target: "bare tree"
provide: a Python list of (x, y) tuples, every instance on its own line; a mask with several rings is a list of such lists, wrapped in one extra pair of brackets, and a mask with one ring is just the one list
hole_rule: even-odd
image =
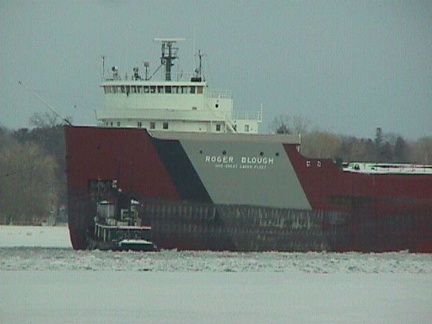
[(291, 120), (292, 121), (291, 126), (294, 134), (305, 134), (309, 132), (309, 128), (311, 125), (311, 120), (308, 118), (300, 116), (293, 116)]
[(330, 133), (317, 131), (309, 133), (302, 137), (302, 143), (301, 150), (302, 154), (309, 157), (320, 158), (335, 158), (340, 156), (342, 139), (338, 136)]
[(414, 143), (411, 152), (412, 150), (412, 155), (411, 160), (417, 163), (426, 164), (432, 164), (432, 137), (425, 137), (425, 138), (418, 139), (416, 143)]
[(30, 126), (32, 126), (38, 128), (54, 127), (57, 125), (61, 124), (61, 121), (59, 117), (55, 113), (51, 112), (36, 112), (30, 117), (29, 122)]
[[(30, 117), (29, 122), (30, 126), (32, 126), (38, 128), (53, 128), (57, 126), (63, 125), (65, 121), (59, 115), (53, 112), (36, 112)], [(67, 116), (65, 120), (69, 122), (73, 119), (69, 116)]]
[(48, 218), (56, 209), (58, 201), (58, 182), (56, 176), (57, 165), (55, 160), (52, 156), (48, 155), (36, 144), (29, 142), (6, 147), (0, 153), (0, 175), (2, 183), (0, 195), (0, 213), (4, 222), (8, 224), (12, 222), (23, 223), (31, 223)]
[(301, 116), (296, 116), (280, 115), (275, 117), (270, 126), (271, 131), (277, 134), (304, 134), (308, 132), (308, 129), (311, 123), (309, 119)]

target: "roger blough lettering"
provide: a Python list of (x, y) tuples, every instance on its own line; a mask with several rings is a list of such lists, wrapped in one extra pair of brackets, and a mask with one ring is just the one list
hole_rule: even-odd
[[(241, 157), (240, 162), (243, 164), (257, 164), (262, 165), (273, 164), (274, 162), (274, 158), (262, 157)], [(220, 163), (229, 164), (234, 163), (234, 156), (206, 155), (205, 158), (205, 162), (210, 163)]]
[(242, 157), (241, 159), (241, 163), (244, 164), (272, 164), (274, 163), (274, 159), (273, 158), (261, 157)]
[(233, 156), (212, 156), (206, 155), (205, 160), (205, 162), (218, 163), (233, 163), (234, 159)]

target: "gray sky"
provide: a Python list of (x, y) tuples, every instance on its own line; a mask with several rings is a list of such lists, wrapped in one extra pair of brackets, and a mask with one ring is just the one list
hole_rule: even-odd
[(194, 66), (193, 48), (205, 52), (205, 73), (211, 88), (232, 90), (236, 110), (257, 111), (263, 103), (264, 115), (262, 131), (266, 132), (274, 117), (282, 114), (303, 116), (312, 120), (312, 126), (327, 131), (361, 137), (374, 137), (376, 127), (381, 126), (384, 132), (393, 132), (410, 139), (432, 135), (432, 1), (220, 1), (34, 1), (0, 0), (0, 124), (9, 128), (26, 127), (33, 112), (46, 112), (47, 108), (20, 86), (18, 81), (39, 94), (62, 114), (71, 115), (75, 124), (95, 125), (94, 111), (103, 107), (103, 94), (99, 86), (101, 80), (102, 62), (100, 55), (105, 54), (107, 68), (116, 65), (121, 71), (130, 73), (135, 65), (142, 68), (144, 60), (150, 61), (153, 70), (159, 65), (160, 45), (152, 42), (154, 37), (185, 37), (186, 41), (180, 44), (178, 69), (190, 72)]

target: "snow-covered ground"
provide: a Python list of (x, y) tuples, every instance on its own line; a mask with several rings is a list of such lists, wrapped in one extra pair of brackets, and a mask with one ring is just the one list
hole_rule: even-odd
[(16, 227), (0, 226), (0, 323), (162, 323), (263, 323), (430, 323), (432, 319), (432, 256), (402, 252), (381, 254), (337, 253), (274, 253), (187, 252), (167, 251), (150, 253), (83, 251), (76, 252), (71, 249), (66, 227)]
[(4, 226), (0, 225), (0, 247), (41, 247), (64, 248), (71, 248), (67, 226)]

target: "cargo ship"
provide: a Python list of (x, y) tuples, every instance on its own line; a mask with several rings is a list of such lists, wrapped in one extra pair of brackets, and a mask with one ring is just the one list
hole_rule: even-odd
[[(407, 250), (411, 252), (432, 252), (432, 165), (369, 163), (338, 163), (330, 159), (309, 158), (301, 154), (299, 135), (259, 134), (263, 111), (238, 113), (234, 111), (231, 92), (224, 90), (210, 90), (204, 76), (200, 54), (198, 68), (190, 75), (172, 70), (179, 49), (176, 45), (184, 39), (172, 38), (154, 39), (161, 44), (161, 62), (156, 71), (150, 74), (150, 64), (144, 61), (144, 75), (135, 67), (130, 76), (120, 74), (118, 67), (112, 67), (110, 75), (104, 78), (101, 85), (105, 95), (105, 108), (95, 113), (99, 126), (65, 126), (69, 227), (72, 246), (77, 250), (91, 248), (114, 249), (130, 248), (147, 250), (152, 248), (190, 250), (269, 251), (347, 251), (378, 252)], [(163, 73), (161, 80), (154, 80), (157, 70)]]

